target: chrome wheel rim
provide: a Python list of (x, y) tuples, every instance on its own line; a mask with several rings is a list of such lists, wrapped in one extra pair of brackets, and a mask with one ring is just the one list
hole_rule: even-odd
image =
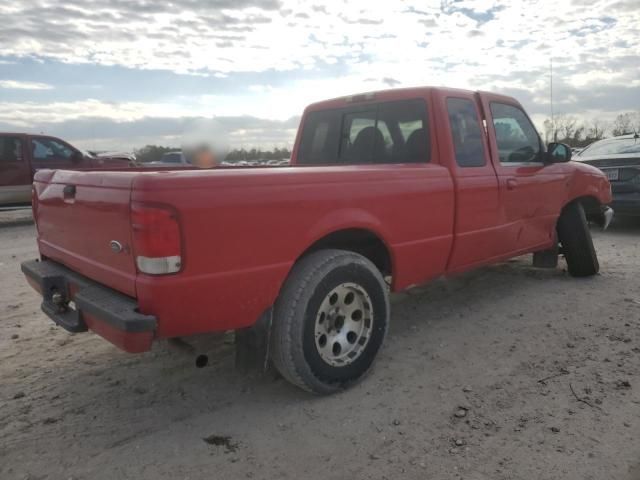
[(346, 366), (357, 360), (365, 350), (371, 336), (373, 321), (373, 313), (369, 296), (362, 286), (353, 283), (343, 283), (329, 292), (321, 303), (315, 322), (315, 344), (320, 357), (328, 364), (334, 366)]

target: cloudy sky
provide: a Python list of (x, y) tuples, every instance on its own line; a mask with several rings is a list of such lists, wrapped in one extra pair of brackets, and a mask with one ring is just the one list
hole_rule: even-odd
[(179, 146), (185, 133), (204, 118), (213, 118), (234, 146), (291, 145), (303, 107), (314, 100), (391, 87), (434, 85), (493, 90), (514, 95), (524, 104), (539, 125), (549, 113), (549, 61), (553, 58), (555, 111), (587, 118), (611, 118), (622, 111), (640, 110), (640, 0), (556, 0), (550, 1), (486, 0), (304, 1), (282, 0), (139, 0), (24, 0), (0, 3), (0, 130), (39, 131), (63, 137), (83, 148), (133, 148), (149, 143)]

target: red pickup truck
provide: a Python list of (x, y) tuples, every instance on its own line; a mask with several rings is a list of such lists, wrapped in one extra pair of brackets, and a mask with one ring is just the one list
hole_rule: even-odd
[(129, 154), (93, 154), (79, 150), (63, 140), (55, 137), (22, 133), (6, 133), (0, 132), (0, 206), (17, 205), (31, 202), (31, 187), (35, 171), (41, 169), (98, 169), (127, 167), (133, 164), (136, 158)]
[(130, 353), (147, 351), (155, 339), (182, 337), (207, 332), (255, 328), (261, 324), (267, 333), (268, 358), (287, 380), (313, 393), (331, 393), (359, 379), (370, 367), (385, 338), (390, 317), (388, 294), (443, 276), (533, 252), (535, 265), (556, 266), (559, 251), (566, 259), (569, 273), (575, 276), (595, 275), (599, 268), (587, 221), (594, 220), (606, 226), (612, 217), (610, 185), (604, 173), (591, 166), (570, 162), (571, 150), (564, 144), (544, 146), (526, 112), (514, 98), (490, 93), (428, 87), (361, 94), (314, 104), (305, 109), (289, 167), (219, 168), (214, 170), (82, 172), (43, 170), (35, 174), (33, 206), (41, 258), (21, 265), (30, 284), (43, 295), (42, 309), (58, 324), (73, 332), (89, 329)]

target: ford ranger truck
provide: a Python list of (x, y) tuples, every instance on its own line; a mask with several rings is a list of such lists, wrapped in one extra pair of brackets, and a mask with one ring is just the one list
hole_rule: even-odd
[(73, 332), (91, 330), (127, 352), (147, 352), (154, 341), (231, 330), (243, 332), (265, 324), (269, 360), (288, 381), (312, 393), (329, 394), (358, 381), (370, 368), (383, 343), (390, 320), (389, 294), (427, 281), (533, 252), (534, 265), (555, 267), (561, 253), (573, 277), (594, 275), (600, 270), (587, 222), (591, 221), (607, 226), (612, 217), (610, 184), (605, 175), (594, 167), (572, 161), (569, 147), (555, 142), (545, 147), (528, 115), (515, 98), (491, 93), (428, 87), (366, 93), (312, 104), (304, 111), (289, 167), (221, 168), (210, 170), (76, 172), (65, 170), (40, 170), (34, 178), (33, 204), (40, 258), (21, 265), (28, 281), (43, 297), (42, 310), (59, 325)]

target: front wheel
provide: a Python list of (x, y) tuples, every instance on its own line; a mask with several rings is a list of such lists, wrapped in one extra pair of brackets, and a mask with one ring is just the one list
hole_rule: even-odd
[(599, 264), (588, 225), (583, 206), (578, 202), (573, 202), (565, 207), (558, 221), (557, 229), (559, 241), (562, 245), (565, 258), (567, 262), (569, 272), (572, 276), (581, 277), (595, 275), (599, 270)]
[(329, 394), (344, 388), (360, 379), (370, 368), (385, 338), (389, 320), (389, 305), (387, 288), (382, 276), (373, 263), (366, 258), (353, 252), (340, 250), (321, 250), (303, 257), (293, 268), (275, 304), (272, 337), (272, 359), (279, 372), (290, 382), (308, 391), (318, 394)]

